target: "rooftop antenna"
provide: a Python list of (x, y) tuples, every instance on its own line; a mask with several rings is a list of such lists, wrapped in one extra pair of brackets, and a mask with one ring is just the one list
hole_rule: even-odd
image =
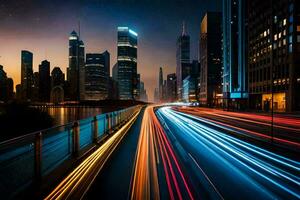
[(182, 28), (182, 34), (183, 36), (186, 35), (186, 25), (185, 21), (183, 21)]
[(80, 39), (80, 20), (78, 20), (78, 27), (79, 31), (78, 29), (78, 35)]

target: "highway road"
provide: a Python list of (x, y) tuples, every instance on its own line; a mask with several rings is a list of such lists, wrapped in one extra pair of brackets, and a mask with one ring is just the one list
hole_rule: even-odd
[[(177, 155), (186, 161), (185, 166), (189, 168), (189, 178), (193, 180), (193, 184), (206, 190), (199, 195), (207, 199), (207, 195), (212, 199), (300, 199), (300, 162), (283, 156), (276, 154), (232, 136), (219, 130), (219, 127), (213, 128), (211, 122), (201, 117), (196, 117), (192, 115), (176, 111), (168, 107), (158, 109), (157, 114), (166, 131), (168, 137), (175, 148)], [(217, 127), (221, 124), (215, 124)]]
[[(206, 114), (195, 112), (194, 108), (183, 108), (147, 106), (127, 125), (118, 131), (65, 179), (46, 199), (53, 199), (57, 197), (93, 199), (130, 199), (134, 200), (167, 199), (275, 199), (300, 199), (300, 159), (296, 157), (291, 158), (284, 155), (256, 145), (246, 139), (247, 134), (254, 138), (268, 136), (266, 133), (260, 133), (258, 128), (252, 130), (254, 126), (252, 120), (257, 120), (261, 127), (268, 126), (264, 118), (249, 119), (245, 116), (226, 115), (226, 113), (214, 113), (218, 115), (209, 115), (210, 109), (206, 110)], [(299, 126), (294, 121), (284, 120), (275, 122), (278, 127), (284, 131)], [(296, 148), (298, 144), (296, 140), (286, 137), (278, 141), (284, 141), (281, 145), (292, 145)]]

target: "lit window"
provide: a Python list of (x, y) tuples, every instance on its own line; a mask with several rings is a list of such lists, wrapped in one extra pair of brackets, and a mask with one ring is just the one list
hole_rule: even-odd
[(300, 26), (297, 26), (297, 32), (300, 32)]
[(297, 43), (300, 43), (300, 35), (297, 35)]
[(293, 36), (289, 36), (289, 43), (292, 43), (293, 38), (291, 37)]
[(287, 25), (286, 24), (286, 19), (284, 19), (283, 22), (283, 26)]
[(267, 33), (269, 36), (270, 32), (270, 29), (267, 29)]
[(289, 46), (289, 53), (292, 53), (293, 52), (292, 45), (291, 43)]
[(281, 31), (278, 35), (278, 38), (281, 38)]
[(265, 30), (264, 32), (264, 37), (268, 36), (267, 35), (267, 32)]
[(277, 34), (274, 35), (274, 40), (277, 41)]
[(284, 37), (286, 34), (286, 30), (284, 30), (283, 33)]
[(286, 45), (286, 39), (283, 39), (283, 45)]

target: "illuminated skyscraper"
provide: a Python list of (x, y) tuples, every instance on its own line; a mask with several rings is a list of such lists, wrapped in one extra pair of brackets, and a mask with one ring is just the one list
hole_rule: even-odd
[(109, 76), (107, 68), (108, 70), (108, 65), (105, 58), (106, 58), (108, 54), (108, 61), (109, 59), (109, 53), (107, 52), (106, 51), (105, 56), (103, 54), (91, 53), (86, 54), (85, 75), (85, 99), (88, 100), (100, 100), (107, 99), (108, 97), (108, 88)]
[(233, 107), (239, 109), (246, 107), (248, 95), (247, 91), (248, 87), (247, 64), (247, 32), (247, 0), (223, 0), (223, 98), (225, 107)]
[(249, 30), (248, 32), (249, 36), (248, 61), (249, 71), (248, 75), (249, 79), (249, 100), (251, 108), (268, 111), (272, 108), (272, 98), (274, 111), (291, 111), (300, 110), (300, 69), (299, 65), (300, 61), (300, 0), (251, 0), (249, 3), (249, 15), (248, 22)]
[(177, 87), (177, 94), (178, 100), (181, 100), (182, 98), (182, 89), (183, 79), (187, 77), (189, 75), (190, 69), (190, 37), (187, 33), (186, 31), (186, 27), (185, 23), (183, 23), (182, 32), (180, 36), (178, 37), (177, 42), (176, 62), (176, 67)]
[(82, 41), (75, 31), (74, 31), (70, 34), (69, 39), (69, 67), (67, 70), (67, 79), (70, 85), (70, 90), (69, 92), (71, 101), (72, 100), (76, 100), (76, 101), (85, 99), (84, 98), (84, 83), (85, 83), (84, 79), (85, 75), (84, 68), (85, 59), (84, 61), (85, 56), (84, 45), (83, 41)]
[(21, 95), (23, 100), (29, 100), (32, 98), (32, 94), (33, 76), (33, 55), (31, 52), (24, 50), (22, 50), (21, 53), (21, 86), (22, 90)]
[(139, 35), (127, 27), (118, 27), (118, 50), (117, 54), (118, 64), (117, 63), (118, 69), (118, 80), (119, 94), (119, 98), (123, 100), (130, 99), (136, 99), (138, 94), (137, 89), (137, 36)]

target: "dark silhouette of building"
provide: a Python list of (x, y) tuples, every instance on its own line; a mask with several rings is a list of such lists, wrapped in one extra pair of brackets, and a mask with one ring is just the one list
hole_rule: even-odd
[(51, 86), (50, 101), (53, 103), (59, 103), (64, 101), (65, 93), (65, 76), (64, 74), (59, 67), (54, 67), (51, 73)]
[(176, 74), (174, 73), (170, 74), (169, 75), (168, 73), (166, 82), (167, 92), (167, 100), (168, 102), (172, 102), (176, 101), (177, 97), (177, 91)]
[(108, 92), (108, 99), (114, 100), (118, 100), (119, 98), (118, 86), (118, 82), (111, 77), (109, 77)]
[(182, 32), (180, 36), (178, 37), (176, 47), (177, 45), (176, 58), (176, 67), (177, 87), (177, 96), (178, 100), (181, 100), (182, 98), (182, 89), (183, 79), (187, 77), (189, 75), (190, 69), (190, 37), (187, 33), (186, 30), (186, 26), (184, 22), (183, 23)]
[(14, 82), (12, 78), (7, 78), (7, 84), (6, 82), (7, 86), (7, 101), (13, 100), (14, 98)]
[(144, 82), (141, 81), (140, 84), (140, 101), (147, 102), (148, 102), (148, 98), (146, 90), (144, 87)]
[(159, 99), (162, 103), (163, 99), (163, 72), (162, 67), (160, 67), (159, 72), (159, 81), (158, 85), (159, 93)]
[(32, 94), (31, 96), (32, 96), (31, 100), (37, 102), (35, 101), (39, 101), (40, 100), (39, 89), (39, 72), (35, 72), (33, 73), (33, 77), (32, 92), (31, 90)]
[(109, 74), (108, 70), (109, 68), (109, 53), (106, 51), (104, 55), (102, 54), (92, 53), (86, 54), (85, 75), (85, 99), (88, 100), (103, 100), (108, 98), (108, 94)]
[(223, 103), (224, 107), (232, 107), (237, 109), (241, 109), (247, 107), (248, 93), (248, 82), (247, 65), (248, 61), (247, 56), (247, 43), (248, 39), (247, 22), (247, 12), (248, 14), (247, 5), (248, 0), (223, 0), (223, 25), (222, 23), (223, 31)]
[(54, 88), (56, 86), (62, 86), (63, 88), (65, 80), (65, 75), (59, 67), (54, 67), (52, 71), (51, 72), (51, 88)]
[(113, 80), (118, 81), (118, 65), (119, 64), (115, 63), (112, 69), (112, 76)]
[(119, 98), (123, 100), (130, 99), (136, 99), (137, 95), (137, 85), (138, 87), (137, 78), (137, 33), (136, 33), (127, 27), (118, 27), (118, 50), (117, 54), (118, 64), (118, 80), (119, 94)]
[(251, 0), (248, 5), (249, 7), (248, 31), (249, 37), (248, 59), (249, 73), (249, 97), (250, 107), (254, 109), (264, 110), (269, 111), (272, 107), (272, 103), (275, 111), (291, 111), (300, 110), (300, 70), (299, 66), (300, 60), (300, 4), (299, 0), (267, 0), (263, 1), (255, 0)]
[(27, 100), (31, 100), (32, 96), (33, 75), (33, 55), (31, 52), (24, 50), (22, 50), (21, 53), (21, 81), (22, 93), (21, 91), (22, 100), (27, 101)]
[(85, 74), (84, 69), (85, 65), (85, 61), (84, 59), (85, 57), (84, 44), (83, 42), (74, 30), (70, 35), (69, 38), (69, 66), (67, 70), (67, 79), (70, 85), (70, 89), (69, 94), (70, 96), (70, 100), (74, 100), (76, 101), (83, 100), (85, 95), (84, 91), (84, 87), (85, 79), (84, 81)]
[(217, 12), (207, 12), (203, 18), (201, 23), (200, 38), (199, 56), (200, 64), (200, 71), (199, 94), (199, 100), (202, 105), (213, 106), (217, 106), (221, 104), (222, 98), (222, 61), (221, 63), (222, 55), (222, 49), (221, 26), (221, 13)]
[(39, 66), (39, 97), (40, 101), (45, 102), (49, 102), (50, 100), (51, 80), (50, 82), (50, 62), (46, 60), (43, 60)]
[(13, 99), (14, 98), (13, 85), (13, 79), (7, 77), (7, 73), (4, 70), (2, 65), (0, 65), (0, 101), (7, 102)]
[(104, 70), (106, 75), (104, 76), (108, 77), (107, 79), (107, 81), (110, 76), (110, 53), (108, 51), (104, 51), (101, 55), (101, 59), (100, 59), (102, 64), (104, 65)]

